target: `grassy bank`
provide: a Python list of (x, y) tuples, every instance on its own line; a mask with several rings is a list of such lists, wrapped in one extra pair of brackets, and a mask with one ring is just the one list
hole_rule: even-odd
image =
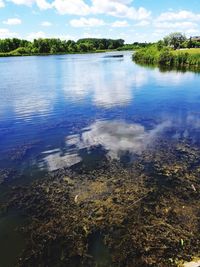
[(171, 66), (176, 67), (187, 66), (191, 66), (199, 68), (200, 66), (200, 49), (196, 49), (174, 50), (170, 48), (166, 47), (159, 48), (158, 45), (152, 45), (152, 46), (140, 49), (133, 54), (133, 59), (136, 63), (149, 64), (155, 64), (159, 66)]

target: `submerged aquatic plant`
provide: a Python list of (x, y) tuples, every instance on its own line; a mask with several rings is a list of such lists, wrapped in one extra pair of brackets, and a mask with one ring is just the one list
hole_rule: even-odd
[[(134, 162), (126, 168), (117, 161), (105, 162), (105, 167), (101, 169), (80, 174), (67, 170), (60, 170), (50, 173), (46, 179), (34, 182), (31, 186), (20, 188), (13, 192), (13, 196), (9, 204), (23, 210), (32, 218), (24, 229), (29, 237), (26, 249), (21, 257), (20, 266), (95, 266), (95, 260), (88, 249), (90, 236), (95, 232), (100, 232), (103, 237), (103, 242), (108, 249), (111, 259), (111, 266), (148, 266), (164, 267), (169, 266), (178, 266), (180, 260), (189, 261), (200, 252), (199, 247), (200, 238), (199, 227), (199, 212), (197, 208), (200, 204), (199, 192), (200, 188), (199, 179), (200, 164), (199, 159), (200, 153), (198, 149), (191, 147), (184, 143), (176, 144), (163, 143), (159, 140), (156, 150), (150, 149), (142, 153)], [(196, 191), (191, 186), (195, 187)]]

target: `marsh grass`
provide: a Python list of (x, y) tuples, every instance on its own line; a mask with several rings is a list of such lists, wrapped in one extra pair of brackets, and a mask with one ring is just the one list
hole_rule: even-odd
[(133, 56), (133, 60), (137, 63), (151, 64), (155, 64), (161, 66), (174, 66), (178, 67), (183, 66), (194, 66), (198, 68), (200, 67), (200, 49), (195, 49), (177, 50), (175, 51), (170, 48), (166, 47), (164, 47), (161, 49), (158, 48), (156, 44), (146, 48), (139, 49)]

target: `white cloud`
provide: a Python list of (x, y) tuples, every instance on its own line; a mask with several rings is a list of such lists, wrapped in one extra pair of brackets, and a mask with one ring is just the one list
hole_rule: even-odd
[(52, 23), (48, 21), (43, 21), (41, 24), (41, 26), (48, 27), (52, 26)]
[(91, 9), (93, 13), (98, 14), (105, 14), (117, 17), (124, 17), (135, 20), (139, 20), (149, 18), (151, 14), (151, 12), (142, 7), (141, 7), (137, 9), (130, 5), (132, 1), (114, 0), (100, 0), (102, 1), (96, 0), (92, 0), (93, 5), (92, 5)]
[(34, 0), (9, 0), (15, 4), (20, 5), (22, 5), (31, 6), (34, 2)]
[(125, 20), (121, 21), (116, 21), (111, 24), (112, 27), (128, 27), (129, 25), (127, 21)]
[(200, 13), (196, 13), (196, 14), (192, 12), (185, 10), (180, 10), (182, 11), (174, 12), (167, 12), (161, 13), (161, 14), (157, 19), (157, 21), (170, 21), (183, 20), (200, 21)]
[(14, 32), (10, 32), (9, 29), (1, 28), (0, 31), (0, 39), (11, 38), (19, 36), (18, 35), (18, 33)]
[(143, 20), (134, 25), (137, 26), (141, 26), (142, 27), (147, 26), (151, 23), (150, 22), (146, 20)]
[(105, 22), (103, 20), (95, 18), (83, 18), (83, 17), (79, 19), (74, 19), (70, 21), (70, 25), (74, 27), (94, 27), (101, 26), (105, 25)]
[(5, 7), (5, 5), (3, 1), (4, 0), (0, 0), (0, 8), (1, 8)]
[(3, 24), (12, 25), (18, 25), (22, 23), (22, 21), (20, 19), (16, 18), (10, 18), (5, 21), (3, 21)]
[(46, 10), (44, 9), (48, 9), (52, 7), (52, 4), (51, 4), (45, 0), (9, 0), (15, 4), (20, 5), (32, 6), (34, 3), (38, 5), (37, 6), (41, 9)]
[(63, 15), (67, 14), (74, 15), (79, 15), (84, 16), (94, 14), (101, 14), (110, 15), (115, 17), (126, 18), (136, 20), (144, 20), (150, 17), (151, 12), (144, 8), (145, 7), (140, 7), (137, 9), (132, 6), (132, 0), (91, 0), (90, 5), (84, 0), (55, 0), (50, 3), (46, 0), (9, 0), (14, 3), (20, 5), (24, 5), (31, 6), (35, 4), (41, 9), (55, 8), (59, 14)]
[(55, 0), (52, 4), (52, 5), (58, 12), (59, 13), (63, 15), (65, 14), (82, 15), (82, 16), (87, 15), (90, 13), (90, 7), (82, 0)]
[(36, 0), (36, 3), (39, 8), (43, 10), (49, 9), (52, 8), (52, 4), (49, 3), (45, 0)]
[(58, 12), (59, 13), (63, 15), (66, 14), (81, 15), (83, 16), (91, 14), (104, 14), (113, 16), (117, 17), (126, 18), (137, 20), (146, 19), (150, 17), (151, 13), (151, 12), (142, 7), (141, 7), (137, 9), (130, 5), (132, 2), (132, 0), (98, 0), (91, 0), (91, 5), (86, 4), (86, 2), (82, 0), (54, 0), (54, 1), (51, 6), (55, 8)]
[(153, 24), (156, 29), (156, 30), (153, 35), (158, 37), (161, 32), (163, 36), (168, 34), (173, 31), (179, 31), (183, 32), (187, 35), (190, 36), (188, 35), (198, 34), (199, 32), (198, 28), (200, 19), (200, 13), (194, 13), (190, 11), (185, 10), (181, 10), (176, 12), (174, 11), (164, 12), (160, 14), (160, 16), (156, 18)]
[(39, 32), (33, 32), (29, 34), (26, 38), (26, 39), (31, 41), (35, 39), (42, 38), (46, 38), (46, 34), (42, 31), (37, 31)]
[(153, 25), (155, 25), (155, 27), (165, 29), (184, 29), (182, 30), (193, 27), (197, 27), (199, 25), (193, 22), (187, 21), (183, 21), (185, 22), (157, 22)]

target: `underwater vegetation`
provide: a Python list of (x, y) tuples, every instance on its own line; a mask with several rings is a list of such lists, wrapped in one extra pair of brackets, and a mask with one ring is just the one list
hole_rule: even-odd
[[(156, 149), (150, 148), (138, 155), (134, 162), (126, 166), (116, 160), (102, 162), (103, 167), (96, 170), (83, 170), (75, 171), (65, 168), (50, 173), (41, 179), (33, 182), (30, 186), (18, 186), (13, 188), (10, 201), (5, 207), (9, 209), (14, 208), (24, 212), (29, 218), (28, 222), (21, 229), (27, 236), (26, 246), (18, 262), (18, 266), (95, 266), (137, 266), (155, 266), (159, 267), (174, 266), (180, 266), (180, 262), (189, 261), (195, 256), (200, 256), (200, 219), (199, 214), (200, 198), (199, 194), (200, 186), (199, 182), (200, 166), (200, 151), (195, 145), (191, 146), (186, 141), (174, 142), (168, 142), (157, 140)], [(103, 251), (102, 262), (98, 258), (98, 250), (95, 256), (91, 251), (91, 242), (100, 242)]]

